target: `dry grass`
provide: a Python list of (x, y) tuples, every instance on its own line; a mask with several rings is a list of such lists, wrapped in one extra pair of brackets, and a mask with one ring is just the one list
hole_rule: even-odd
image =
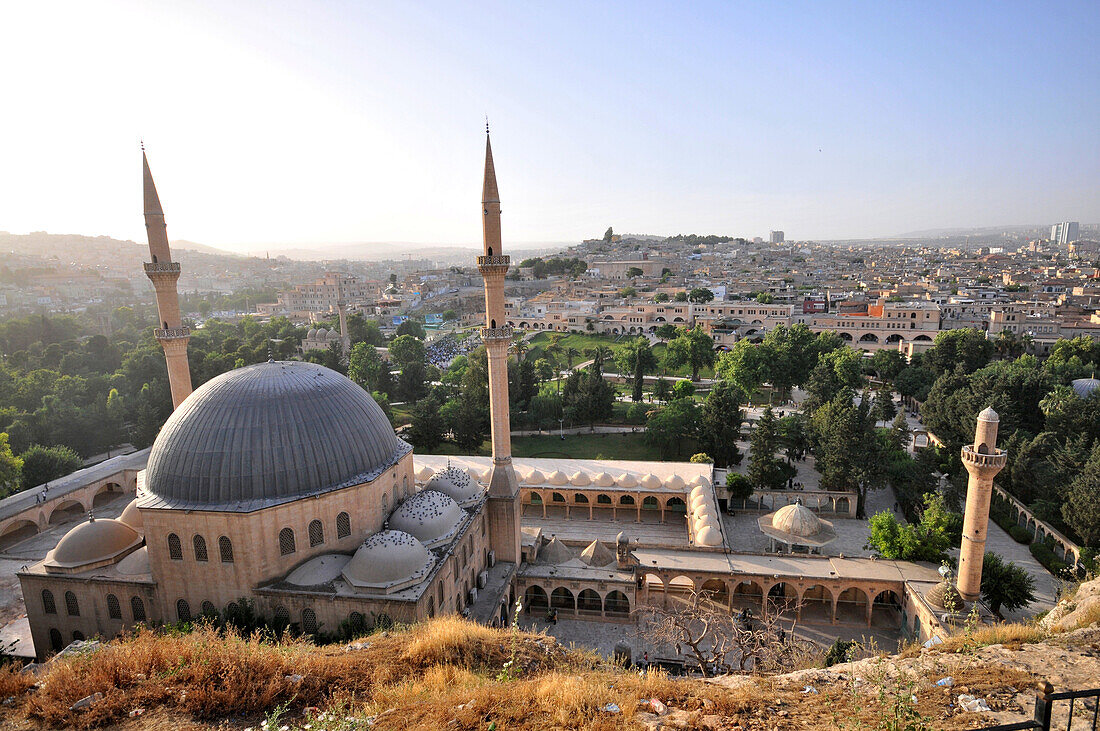
[[(1010, 649), (1018, 649), (1021, 645), (1041, 642), (1050, 636), (1051, 632), (1034, 623), (1030, 624), (1007, 624), (985, 625), (976, 628), (969, 632), (951, 636), (933, 648), (937, 651), (947, 653), (964, 653), (990, 645), (1001, 644)], [(917, 656), (921, 653), (922, 645), (917, 642), (908, 645), (899, 653), (899, 657), (906, 658)]]

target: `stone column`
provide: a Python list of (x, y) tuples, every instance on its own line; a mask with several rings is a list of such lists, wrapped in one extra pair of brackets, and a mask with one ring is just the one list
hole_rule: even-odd
[(980, 598), (982, 569), (988, 530), (989, 510), (994, 478), (1006, 464), (1007, 453), (996, 448), (999, 417), (991, 408), (987, 408), (978, 416), (974, 444), (963, 447), (961, 457), (969, 476), (961, 544), (957, 589), (964, 601), (974, 601)]

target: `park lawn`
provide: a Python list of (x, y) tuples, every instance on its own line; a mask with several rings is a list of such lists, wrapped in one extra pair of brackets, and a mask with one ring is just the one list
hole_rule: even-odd
[[(663, 457), (659, 448), (646, 444), (643, 433), (599, 434), (584, 434), (566, 435), (564, 440), (556, 435), (547, 435), (511, 438), (513, 457), (524, 458), (544, 457), (551, 458), (623, 460), (656, 461), (687, 461), (690, 455), (698, 451), (696, 444), (685, 439), (682, 455), (678, 458), (674, 455)], [(453, 443), (446, 442), (429, 451), (417, 449), (417, 453), (442, 455), (463, 455)], [(477, 453), (482, 456), (489, 456), (491, 448), (490, 442), (485, 441)]]
[[(617, 352), (623, 347), (625, 341), (617, 340), (613, 337), (593, 334), (566, 334), (560, 339), (559, 344), (563, 351), (560, 357), (563, 367), (565, 363), (564, 351), (571, 347), (582, 353), (574, 359), (574, 366), (589, 359), (584, 351), (599, 346), (608, 347)], [(552, 343), (550, 332), (541, 332), (529, 340), (529, 350), (525, 358), (537, 359), (545, 356), (545, 349)]]

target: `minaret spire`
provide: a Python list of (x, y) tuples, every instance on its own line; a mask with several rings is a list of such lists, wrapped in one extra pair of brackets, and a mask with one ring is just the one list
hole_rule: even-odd
[(483, 256), (478, 257), (477, 263), (484, 280), (486, 311), (486, 324), (481, 333), (487, 351), (493, 467), (489, 488), (488, 512), (491, 542), (500, 561), (518, 564), (520, 559), (520, 508), (518, 483), (512, 466), (510, 447), (510, 422), (508, 388), (508, 352), (514, 330), (507, 324), (504, 303), (504, 282), (510, 263), (509, 257), (502, 254), (499, 197), (487, 121), (486, 152), (482, 202), (483, 212)]
[(172, 261), (162, 206), (153, 179), (144, 146), (142, 142), (144, 214), (151, 261), (144, 264), (145, 272), (154, 285), (160, 322), (153, 333), (165, 352), (174, 409), (192, 392), (187, 352), (187, 346), (190, 334), (189, 328), (183, 326), (180, 314), (177, 285), (181, 270), (179, 264)]

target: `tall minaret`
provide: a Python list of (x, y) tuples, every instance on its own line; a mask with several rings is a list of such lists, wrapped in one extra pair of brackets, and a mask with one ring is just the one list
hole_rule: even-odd
[(486, 308), (486, 325), (480, 334), (487, 350), (493, 466), (488, 498), (489, 538), (499, 560), (518, 564), (521, 556), (520, 541), (520, 513), (519, 486), (511, 463), (508, 382), (508, 352), (514, 330), (505, 322), (504, 283), (511, 259), (501, 253), (500, 203), (487, 124), (486, 153), (482, 204), (484, 255), (477, 258), (478, 268), (484, 280)]
[(144, 269), (155, 289), (160, 322), (153, 334), (164, 349), (174, 409), (178, 407), (192, 391), (187, 352), (190, 330), (182, 325), (177, 290), (177, 281), (181, 272), (179, 263), (172, 262), (163, 212), (144, 149), (142, 145), (143, 172), (144, 211), (151, 261), (144, 264)]
[(962, 461), (969, 474), (960, 555), (957, 590), (964, 601), (974, 601), (980, 598), (982, 569), (988, 528), (989, 510), (994, 478), (1006, 464), (1008, 453), (997, 448), (996, 443), (1000, 417), (993, 409), (988, 407), (978, 415), (974, 444), (962, 447)]

